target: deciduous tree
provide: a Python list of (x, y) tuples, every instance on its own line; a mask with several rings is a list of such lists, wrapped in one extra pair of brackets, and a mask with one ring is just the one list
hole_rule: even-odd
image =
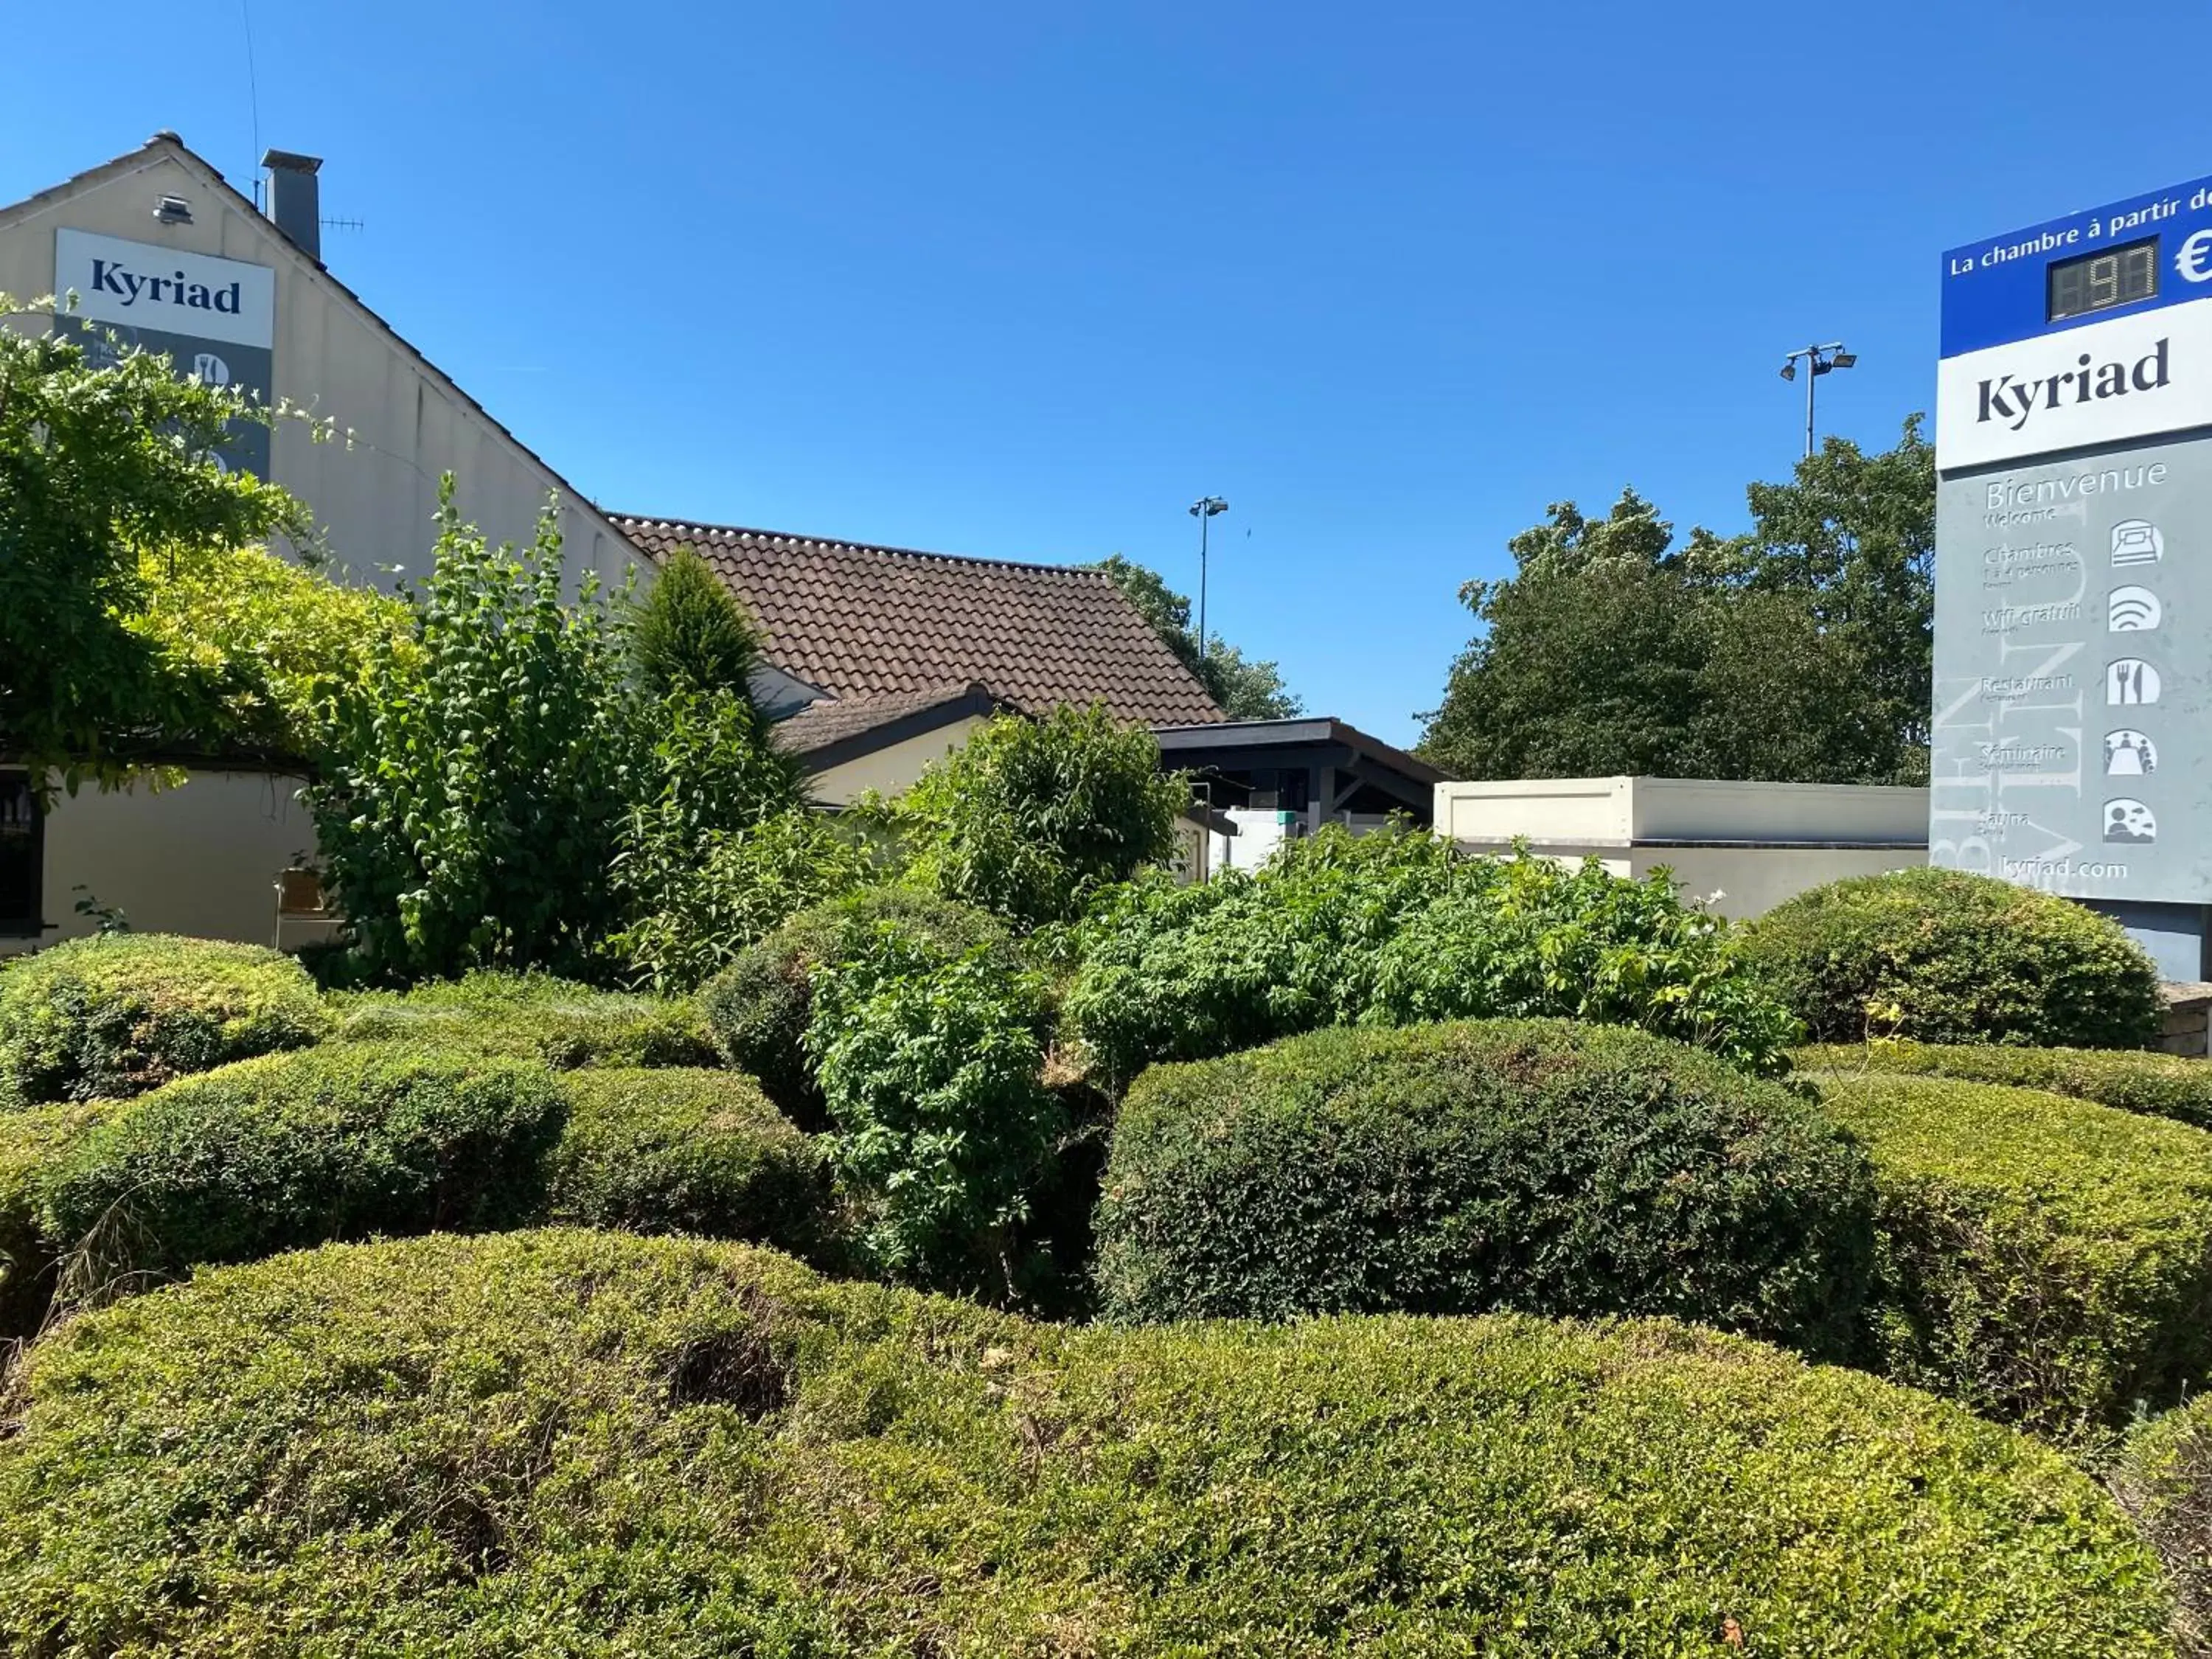
[(1452, 668), (1443, 706), (1430, 717), (1420, 752), (1447, 770), (1471, 778), (1639, 774), (1807, 781), (1912, 782), (1926, 780), (1932, 609), (1934, 459), (1914, 417), (1893, 449), (1872, 455), (1833, 437), (1785, 483), (1751, 486), (1752, 529), (1730, 539), (1698, 529), (1680, 543), (1650, 503), (1629, 490), (1604, 519), (1589, 520), (1570, 501), (1553, 505), (1546, 522), (1512, 538), (1513, 575), (1466, 584), (1460, 595), (1483, 627)]

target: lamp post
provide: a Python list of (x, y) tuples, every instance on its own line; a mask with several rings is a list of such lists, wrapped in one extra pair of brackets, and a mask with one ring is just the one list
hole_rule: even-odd
[(1211, 518), (1227, 512), (1229, 505), (1225, 498), (1208, 495), (1201, 497), (1188, 508), (1190, 514), (1199, 520), (1201, 530), (1200, 550), (1201, 572), (1200, 603), (1198, 654), (1201, 662), (1206, 659), (1207, 647), (1206, 603), (1207, 531)]
[(1808, 459), (1814, 453), (1814, 394), (1818, 379), (1837, 369), (1848, 369), (1855, 366), (1856, 357), (1839, 342), (1806, 347), (1788, 354), (1779, 374), (1786, 380), (1794, 380), (1797, 377), (1799, 359), (1804, 360), (1808, 365), (1806, 395), (1805, 454)]

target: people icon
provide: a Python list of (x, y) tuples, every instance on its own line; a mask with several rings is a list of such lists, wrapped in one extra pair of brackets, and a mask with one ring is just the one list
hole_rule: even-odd
[(2107, 801), (2105, 805), (2103, 839), (2106, 843), (2151, 843), (2156, 840), (2155, 817), (2141, 800), (2123, 798)]
[(2146, 734), (2128, 728), (2108, 732), (2104, 739), (2105, 772), (2109, 775), (2151, 775), (2157, 770), (2156, 749)]

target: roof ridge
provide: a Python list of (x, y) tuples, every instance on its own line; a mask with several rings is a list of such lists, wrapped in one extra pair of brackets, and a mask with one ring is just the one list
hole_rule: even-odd
[(947, 562), (1030, 570), (1111, 581), (1106, 573), (1092, 565), (1003, 558), (895, 546), (890, 544), (740, 526), (701, 523), (678, 519), (658, 518), (601, 511), (619, 528), (635, 526), (645, 528), (799, 544), (818, 548), (876, 553)]
[(628, 537), (615, 519), (418, 347), (325, 262), (300, 246), (216, 167), (170, 129), (157, 131), (140, 146), (76, 173), (52, 186), (13, 203), (0, 204), (0, 226), (9, 225), (64, 200), (68, 193), (104, 179), (101, 176), (173, 159), (200, 175), (282, 252), (300, 262), (305, 281), (325, 283), (343, 305), (350, 307), (378, 334), (394, 345), (546, 475), (561, 500), (602, 520), (617, 536)]

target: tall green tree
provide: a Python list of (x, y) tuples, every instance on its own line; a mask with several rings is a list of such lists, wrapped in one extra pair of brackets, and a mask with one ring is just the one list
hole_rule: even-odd
[(680, 545), (665, 561), (643, 600), (635, 606), (631, 623), (630, 653), (641, 682), (651, 696), (663, 696), (680, 689), (745, 692), (750, 677), (762, 661), (761, 636), (740, 604), (693, 548)]
[(1571, 503), (1554, 503), (1545, 522), (1512, 538), (1513, 575), (1466, 584), (1460, 595), (1483, 627), (1452, 667), (1443, 705), (1430, 717), (1419, 751), (1449, 772), (1474, 778), (1638, 774), (1805, 781), (1907, 782), (1925, 781), (1932, 599), (1933, 457), (1914, 418), (1894, 448), (1873, 456), (1832, 437), (1787, 483), (1751, 486), (1752, 529), (1730, 539), (1699, 529), (1680, 543), (1650, 502), (1628, 491), (1603, 519), (1589, 520)]
[(145, 629), (158, 575), (181, 574), (270, 535), (305, 536), (308, 517), (299, 501), (277, 487), (219, 465), (215, 454), (233, 420), (270, 418), (238, 392), (177, 377), (168, 358), (134, 352), (94, 368), (76, 336), (29, 332), (43, 304), (27, 313), (0, 294), (0, 753), (73, 790), (86, 781), (115, 786), (174, 750), (180, 734), (204, 732), (221, 721), (204, 674), (181, 667), (157, 630)]
[(1158, 574), (1116, 553), (1091, 568), (1103, 571), (1198, 678), (1223, 712), (1234, 720), (1284, 719), (1302, 713), (1303, 702), (1289, 690), (1275, 661), (1248, 661), (1238, 648), (1214, 637), (1202, 657), (1193, 629), (1190, 599), (1170, 589)]

